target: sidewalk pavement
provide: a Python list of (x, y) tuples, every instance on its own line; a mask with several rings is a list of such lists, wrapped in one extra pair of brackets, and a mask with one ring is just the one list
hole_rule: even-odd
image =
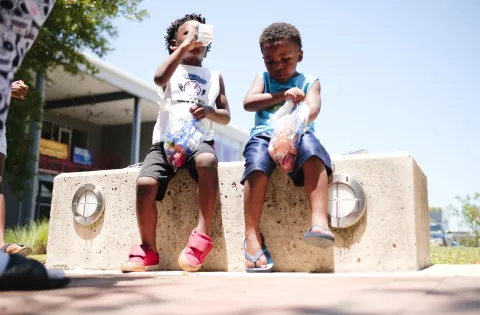
[(253, 275), (242, 273), (205, 273), (189, 274), (182, 272), (166, 272), (123, 274), (116, 272), (84, 271), (67, 271), (73, 282), (67, 288), (59, 290), (31, 292), (5, 292), (0, 294), (0, 314), (189, 314), (268, 315), (299, 314), (304, 315), (321, 314), (326, 315), (361, 314), (480, 314), (480, 265), (436, 265), (425, 270), (413, 273), (375, 274), (329, 274), (277, 273), (262, 275)]

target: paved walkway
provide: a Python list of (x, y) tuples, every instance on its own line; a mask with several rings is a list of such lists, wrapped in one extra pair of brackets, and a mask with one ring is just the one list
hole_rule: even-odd
[(224, 273), (211, 273), (187, 274), (180, 272), (129, 274), (89, 272), (69, 272), (73, 280), (69, 287), (61, 290), (33, 292), (9, 292), (0, 294), (0, 314), (143, 314), (225, 314), (232, 315), (283, 314), (324, 315), (361, 314), (480, 314), (480, 265), (432, 268), (414, 274), (364, 275), (346, 274), (340, 275), (285, 274), (255, 275)]

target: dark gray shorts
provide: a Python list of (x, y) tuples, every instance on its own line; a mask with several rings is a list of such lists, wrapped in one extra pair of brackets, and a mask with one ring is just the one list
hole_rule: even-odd
[[(173, 166), (168, 163), (165, 151), (164, 152), (163, 141), (152, 145), (144, 161), (138, 177), (148, 177), (156, 179), (159, 184), (156, 200), (159, 201), (163, 200), (169, 181), (173, 178), (176, 173)], [(198, 173), (195, 166), (195, 157), (202, 153), (212, 153), (216, 156), (214, 146), (214, 141), (206, 141), (198, 146), (187, 158), (187, 161), (179, 168), (188, 168), (191, 176), (198, 183)]]

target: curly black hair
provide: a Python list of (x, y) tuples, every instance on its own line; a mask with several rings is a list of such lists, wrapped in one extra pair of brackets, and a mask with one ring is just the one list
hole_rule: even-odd
[(260, 48), (262, 48), (264, 44), (271, 43), (275, 43), (281, 41), (289, 40), (292, 41), (299, 46), (300, 50), (302, 47), (302, 42), (300, 33), (296, 27), (288, 23), (282, 22), (273, 23), (264, 29), (259, 39)]
[[(204, 24), (206, 23), (206, 19), (200, 14), (193, 13), (191, 14), (187, 14), (183, 17), (178, 19), (171, 23), (171, 25), (167, 28), (165, 37), (165, 43), (166, 47), (170, 54), (174, 53), (173, 52), (170, 48), (170, 43), (171, 41), (176, 39), (176, 37), (178, 30), (185, 22), (190, 21), (197, 21), (200, 23)], [(207, 48), (207, 52), (210, 51), (211, 45), (210, 43)]]

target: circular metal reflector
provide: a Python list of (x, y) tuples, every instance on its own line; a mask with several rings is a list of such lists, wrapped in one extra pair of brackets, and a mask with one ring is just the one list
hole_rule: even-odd
[(94, 223), (100, 218), (104, 211), (104, 198), (102, 190), (97, 186), (93, 184), (85, 184), (78, 189), (75, 194), (73, 198), (72, 205), (72, 210), (74, 218), (76, 222), (82, 225), (89, 225)]
[(328, 212), (331, 226), (337, 228), (346, 228), (351, 226), (358, 222), (365, 212), (366, 206), (365, 193), (360, 183), (352, 177), (344, 174), (334, 174), (332, 182), (328, 188)]

